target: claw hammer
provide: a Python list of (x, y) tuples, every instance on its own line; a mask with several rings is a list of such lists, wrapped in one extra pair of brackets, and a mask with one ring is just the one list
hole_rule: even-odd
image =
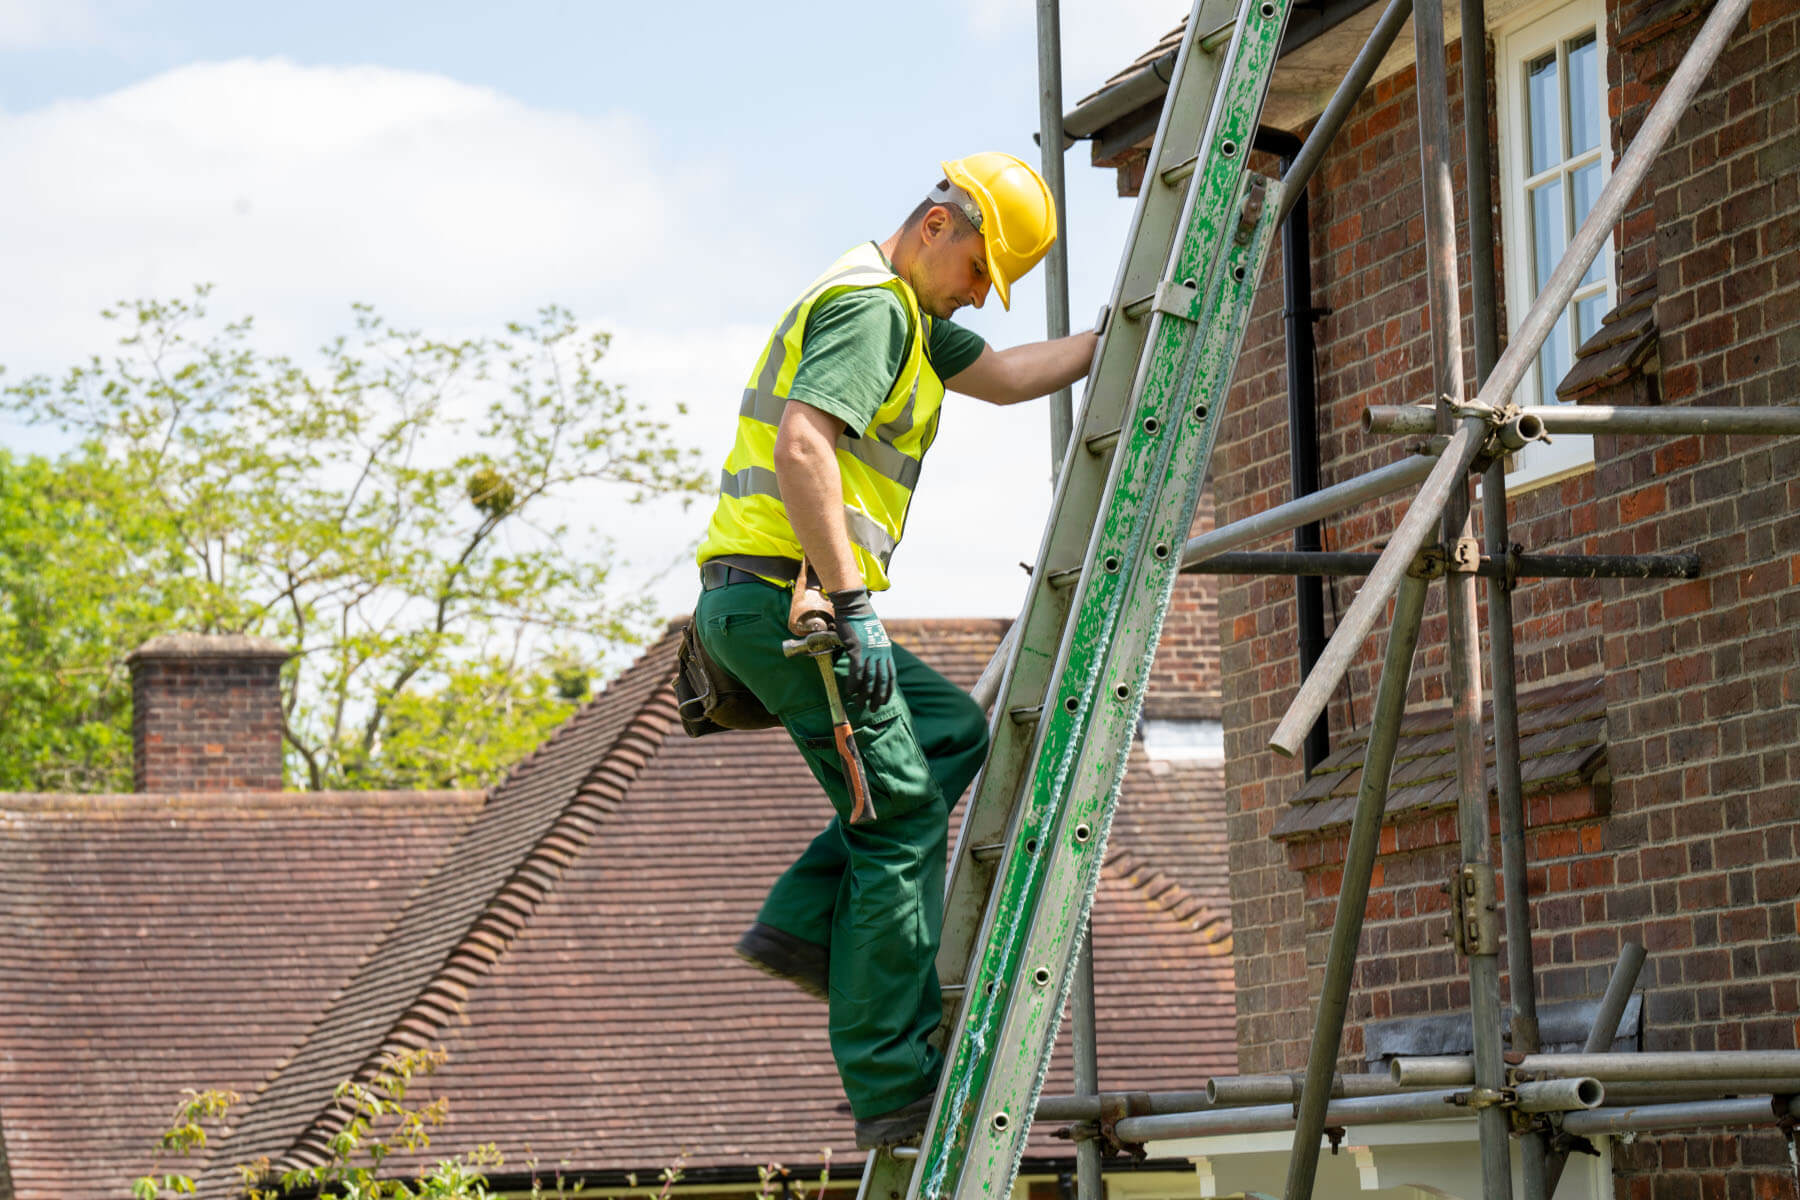
[[(782, 650), (786, 657), (811, 656), (819, 667), (833, 723), (833, 735), (853, 801), (849, 824), (878, 818), (869, 793), (866, 772), (838, 686), (833, 665), (834, 652), (844, 646), (838, 634), (829, 627), (826, 615), (832, 609), (818, 592), (797, 586), (788, 629), (801, 636), (783, 641)], [(805, 564), (802, 559), (800, 579), (806, 579)]]

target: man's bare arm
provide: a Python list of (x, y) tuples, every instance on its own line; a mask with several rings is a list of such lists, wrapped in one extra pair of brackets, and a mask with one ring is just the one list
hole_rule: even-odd
[(842, 483), (835, 453), (835, 441), (845, 428), (843, 420), (802, 402), (790, 400), (786, 405), (778, 429), (773, 456), (776, 476), (788, 517), (810, 564), (827, 593), (864, 586), (854, 559), (843, 513)]
[(1009, 405), (1049, 394), (1069, 385), (1087, 373), (1098, 337), (1090, 331), (1051, 341), (1027, 344), (1000, 351), (987, 347), (973, 363), (944, 382), (949, 389), (998, 405)]

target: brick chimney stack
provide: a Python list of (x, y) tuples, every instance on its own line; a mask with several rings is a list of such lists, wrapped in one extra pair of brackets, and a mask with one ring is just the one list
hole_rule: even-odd
[(280, 668), (291, 654), (274, 641), (245, 635), (177, 634), (152, 638), (128, 657), (133, 686), (134, 788), (139, 792), (185, 792), (241, 790), (280, 791), (283, 785)]

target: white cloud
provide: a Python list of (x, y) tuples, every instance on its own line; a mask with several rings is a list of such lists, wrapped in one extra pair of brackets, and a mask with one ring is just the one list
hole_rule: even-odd
[(483, 328), (555, 299), (579, 310), (673, 308), (706, 252), (693, 238), (680, 173), (659, 171), (651, 130), (630, 114), (585, 117), (534, 109), (494, 91), (436, 76), (374, 67), (304, 67), (277, 60), (188, 65), (106, 96), (0, 118), (0, 228), (9, 229), (8, 286), (0, 296), (0, 325), (10, 331), (2, 357), (14, 367), (49, 368), (94, 347), (97, 309), (123, 297), (183, 294), (194, 282), (216, 282), (221, 306), (253, 313), (283, 344), (309, 346), (343, 325), (350, 300), (369, 300), (400, 323), (452, 329)]

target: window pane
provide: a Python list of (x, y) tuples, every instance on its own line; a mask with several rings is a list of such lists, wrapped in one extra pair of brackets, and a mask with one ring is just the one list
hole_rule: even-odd
[(1563, 161), (1561, 130), (1562, 121), (1556, 53), (1552, 51), (1527, 64), (1527, 115), (1530, 143), (1530, 173), (1535, 174)]
[(1538, 368), (1540, 403), (1551, 404), (1558, 402), (1555, 392), (1556, 386), (1568, 372), (1572, 364), (1572, 354), (1569, 347), (1569, 311), (1565, 310), (1548, 336), (1538, 356)]
[[(1570, 231), (1572, 237), (1574, 227), (1578, 228), (1593, 207), (1603, 186), (1600, 163), (1596, 161), (1569, 173), (1574, 224)], [(1582, 279), (1582, 285), (1597, 283), (1603, 280), (1606, 274), (1605, 257), (1610, 251), (1610, 239), (1602, 247)]]
[(1601, 79), (1597, 40), (1594, 33), (1590, 32), (1568, 42), (1567, 61), (1568, 65), (1570, 158), (1601, 145), (1605, 130), (1605, 90)]
[(1585, 299), (1577, 300), (1573, 306), (1576, 318), (1576, 326), (1574, 344), (1578, 347), (1585, 343), (1601, 326), (1607, 309), (1607, 295), (1602, 292)]
[(1533, 295), (1543, 288), (1561, 257), (1567, 241), (1560, 179), (1551, 179), (1531, 191), (1531, 215), (1533, 235), (1535, 273), (1532, 288)]

